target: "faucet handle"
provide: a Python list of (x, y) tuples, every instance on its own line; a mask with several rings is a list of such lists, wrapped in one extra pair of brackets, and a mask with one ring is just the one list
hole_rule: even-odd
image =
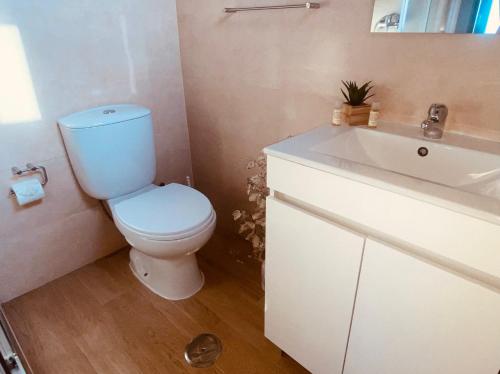
[(448, 114), (448, 109), (446, 105), (442, 104), (435, 103), (430, 106), (428, 114), (430, 119), (432, 119), (438, 122), (443, 122), (445, 121)]

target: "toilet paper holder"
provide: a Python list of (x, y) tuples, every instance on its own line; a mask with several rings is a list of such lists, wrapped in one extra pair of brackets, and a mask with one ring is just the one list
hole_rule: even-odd
[[(41, 180), (40, 182), (42, 186), (45, 186), (48, 182), (48, 177), (46, 169), (44, 166), (36, 165), (35, 165), (31, 163), (27, 163), (26, 165), (26, 169), (22, 169), (17, 167), (12, 167), (11, 169), (12, 175), (21, 177), (27, 174), (37, 173), (41, 175)], [(15, 196), (15, 194), (11, 189), (9, 193), (9, 197)]]

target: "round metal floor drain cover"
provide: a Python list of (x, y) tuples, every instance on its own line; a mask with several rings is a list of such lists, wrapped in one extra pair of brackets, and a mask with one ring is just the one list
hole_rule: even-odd
[(212, 366), (219, 357), (222, 352), (222, 342), (216, 335), (206, 333), (197, 336), (186, 346), (185, 355), (186, 361), (192, 366), (198, 368), (204, 368)]

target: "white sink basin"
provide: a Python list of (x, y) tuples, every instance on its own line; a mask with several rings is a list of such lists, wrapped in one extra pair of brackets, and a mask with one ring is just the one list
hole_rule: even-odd
[[(500, 143), (445, 132), (442, 140), (436, 141), (425, 139), (420, 128), (408, 126), (382, 124), (376, 129), (344, 126), (340, 127), (326, 125), (267, 147), (264, 153), (290, 161), (388, 190), (490, 221), (500, 224)], [(429, 153), (424, 157), (420, 156), (418, 150), (424, 146)]]
[[(449, 145), (444, 143), (424, 140), (366, 128), (351, 128), (346, 131), (338, 131), (331, 137), (311, 147), (312, 151), (413, 177), (495, 198), (500, 200), (500, 154), (491, 153)], [(420, 156), (418, 150), (429, 153), (424, 157)]]

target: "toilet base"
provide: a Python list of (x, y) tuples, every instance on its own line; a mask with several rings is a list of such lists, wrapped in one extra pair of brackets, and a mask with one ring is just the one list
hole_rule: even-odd
[(130, 268), (137, 279), (150, 290), (154, 293), (168, 300), (180, 300), (189, 298), (201, 290), (204, 284), (204, 274), (199, 270), (195, 254), (166, 259), (154, 258), (146, 255), (133, 247), (129, 252), (130, 260)]

